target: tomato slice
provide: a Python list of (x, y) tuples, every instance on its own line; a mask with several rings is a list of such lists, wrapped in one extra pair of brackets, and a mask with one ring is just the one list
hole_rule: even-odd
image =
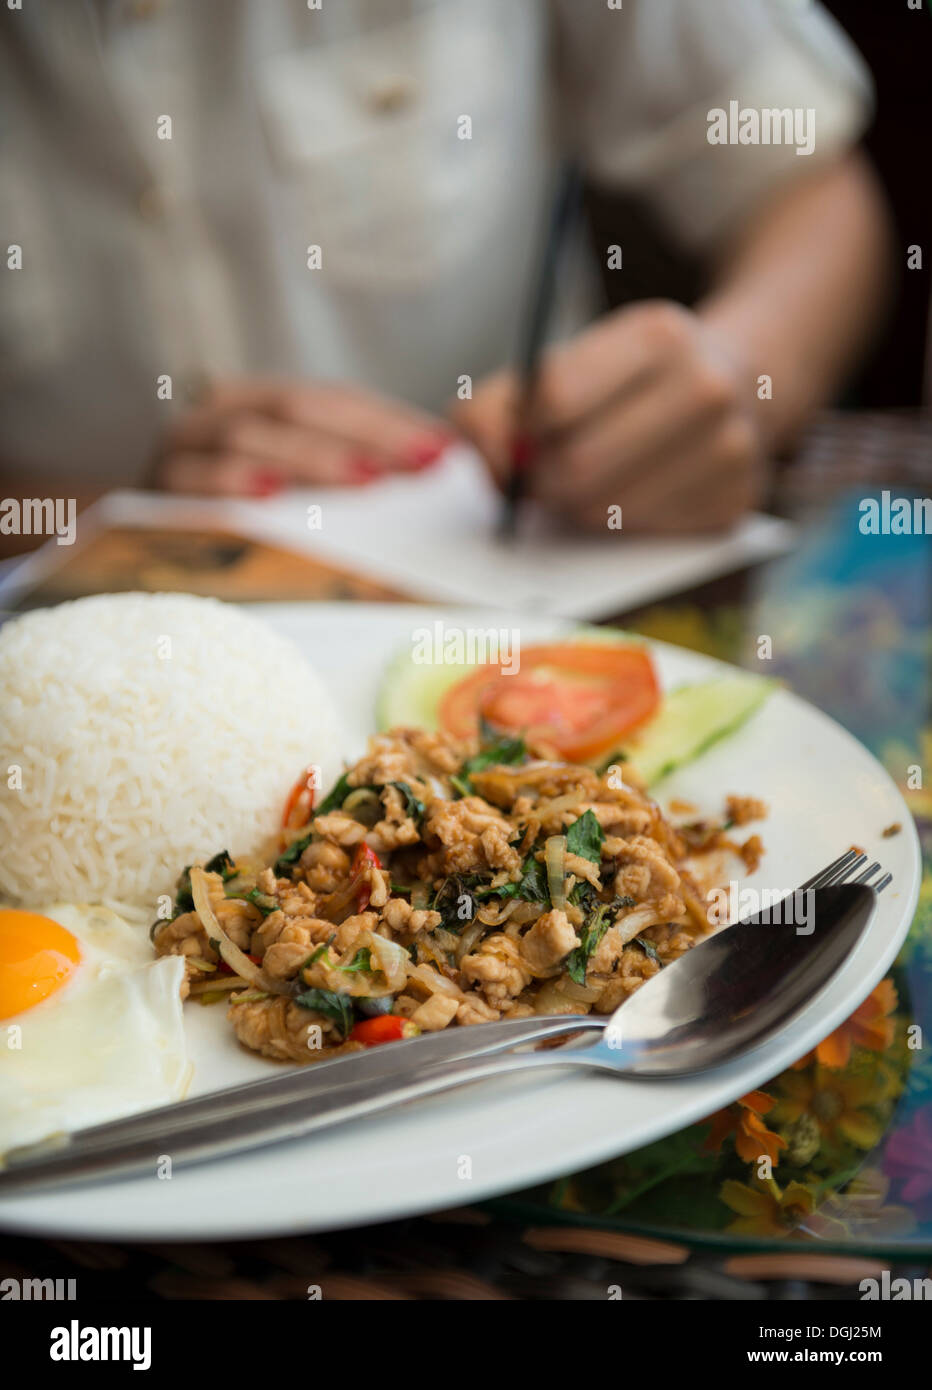
[(612, 751), (625, 734), (652, 716), (662, 697), (650, 655), (643, 647), (601, 644), (568, 643), (536, 646), (522, 650), (519, 672), (507, 675), (497, 663), (486, 664), (447, 690), (441, 702), (438, 715), (440, 727), (460, 739), (477, 735), (480, 716), (494, 728), (544, 742), (567, 760), (585, 761)]

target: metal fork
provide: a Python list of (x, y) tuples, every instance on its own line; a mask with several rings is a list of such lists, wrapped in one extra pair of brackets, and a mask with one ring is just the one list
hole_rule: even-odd
[[(876, 860), (855, 877), (851, 877), (869, 857), (862, 850), (852, 847), (821, 871), (802, 884), (797, 891), (805, 891), (817, 888), (851, 882), (859, 884), (869, 884), (877, 894), (882, 891), (892, 882), (892, 874), (882, 872), (882, 865)], [(877, 872), (881, 872), (881, 878), (875, 883), (870, 882)]]
[[(875, 862), (858, 873), (868, 856), (853, 848), (801, 885), (797, 892), (813, 891), (818, 908), (816, 933), (810, 938), (775, 930), (736, 933), (761, 922), (754, 917), (720, 931), (648, 981), (612, 1017), (568, 1016), (512, 1021), (448, 1031), (294, 1071), (62, 1137), (64, 1148), (56, 1153), (12, 1152), (0, 1177), (0, 1192), (147, 1171), (167, 1152), (176, 1163), (195, 1163), (273, 1141), (295, 1138), (321, 1128), (459, 1084), (520, 1069), (559, 1065), (593, 1066), (625, 1075), (680, 1075), (722, 1062), (722, 1041), (740, 1051), (761, 1044), (824, 987), (860, 936), (878, 893), (892, 880), (886, 873), (871, 887), (867, 885), (882, 866)], [(561, 1035), (605, 1033), (598, 1043), (537, 1051), (514, 1051)], [(697, 1040), (697, 1019), (704, 1030)]]

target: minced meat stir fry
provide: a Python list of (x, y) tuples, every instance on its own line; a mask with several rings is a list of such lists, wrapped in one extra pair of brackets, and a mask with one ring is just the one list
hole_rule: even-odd
[(398, 729), (371, 739), (367, 754), (346, 772), (303, 827), (292, 827), (264, 866), (232, 861), (226, 851), (181, 875), (173, 919), (154, 924), (156, 952), (185, 956), (186, 991), (206, 999), (229, 998), (229, 1017), (242, 1044), (270, 1058), (308, 1062), (375, 1042), (448, 1027), (537, 1014), (609, 1012), (709, 929), (704, 899), (684, 860), (723, 841), (723, 825), (674, 829), (628, 771), (614, 767), (602, 776), (589, 767), (553, 761), (517, 738), (490, 739), (481, 748), (432, 732)]

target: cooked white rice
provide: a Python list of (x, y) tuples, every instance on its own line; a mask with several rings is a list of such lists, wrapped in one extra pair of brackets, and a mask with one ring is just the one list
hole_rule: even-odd
[(131, 593), (87, 598), (23, 616), (0, 629), (0, 897), (34, 907), (56, 901), (104, 903), (155, 918), (159, 894), (170, 893), (183, 866), (227, 848), (235, 855), (256, 852), (278, 826), (288, 791), (307, 764), (319, 764), (324, 788), (339, 774), (342, 738), (336, 713), (320, 681), (297, 647), (255, 618), (230, 605), (194, 596)]

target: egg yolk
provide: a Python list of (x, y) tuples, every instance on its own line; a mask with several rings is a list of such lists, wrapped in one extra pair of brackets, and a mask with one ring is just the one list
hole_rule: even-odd
[(78, 941), (72, 934), (55, 921), (38, 914), (17, 910), (0, 910), (0, 1019), (5, 1019), (28, 1010), (61, 988), (73, 974), (81, 959)]

